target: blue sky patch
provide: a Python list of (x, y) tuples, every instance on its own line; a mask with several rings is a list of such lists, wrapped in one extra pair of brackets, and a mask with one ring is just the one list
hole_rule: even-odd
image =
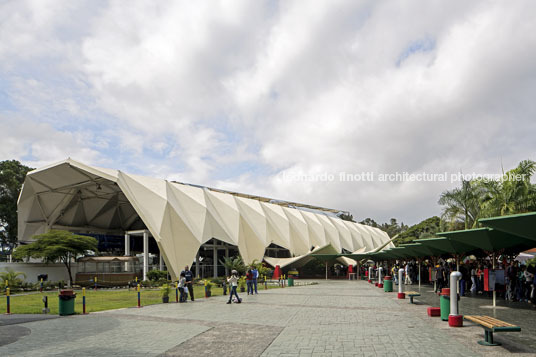
[(419, 52), (428, 52), (433, 51), (436, 47), (436, 41), (430, 37), (426, 37), (422, 39), (420, 39), (410, 43), (402, 52), (398, 57), (396, 63), (397, 68), (408, 58), (412, 55)]

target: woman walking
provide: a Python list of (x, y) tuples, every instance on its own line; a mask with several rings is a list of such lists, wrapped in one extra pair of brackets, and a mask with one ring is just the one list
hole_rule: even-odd
[(227, 280), (230, 285), (231, 289), (230, 291), (229, 300), (226, 304), (231, 304), (233, 295), (236, 297), (236, 302), (241, 304), (241, 300), (237, 294), (237, 292), (238, 272), (236, 270), (232, 270), (231, 272), (231, 276)]

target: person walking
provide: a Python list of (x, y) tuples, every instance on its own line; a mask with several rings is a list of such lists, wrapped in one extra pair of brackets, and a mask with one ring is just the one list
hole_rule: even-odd
[(185, 275), (186, 283), (185, 283), (190, 295), (191, 301), (194, 301), (194, 297), (193, 280), (193, 273), (189, 270), (189, 266), (187, 265), (186, 265), (184, 270), (180, 273), (182, 274), (183, 272)]
[(236, 297), (236, 302), (241, 304), (241, 300), (237, 294), (238, 273), (236, 270), (232, 270), (231, 273), (231, 277), (228, 278), (227, 281), (230, 285), (230, 290), (229, 299), (227, 303), (227, 304), (231, 304), (233, 295)]
[(476, 266), (473, 264), (471, 268), (471, 273), (470, 271), (472, 286), (471, 284), (470, 293), (474, 295), (477, 291), (477, 273)]
[(527, 302), (531, 301), (532, 288), (534, 276), (534, 274), (529, 271), (528, 267), (527, 267), (524, 272), (525, 282), (525, 301)]
[(252, 272), (253, 276), (253, 285), (255, 293), (256, 294), (258, 294), (257, 289), (258, 280), (259, 276), (259, 272), (256, 267), (253, 266)]
[(179, 302), (182, 303), (183, 303), (187, 302), (186, 283), (186, 281), (185, 272), (181, 272), (179, 281), (178, 286), (180, 294)]
[(246, 275), (247, 293), (247, 295), (253, 294), (253, 274), (250, 268), (247, 272)]
[(405, 268), (405, 283), (406, 285), (410, 285), (412, 284), (411, 277), (411, 268), (409, 263), (406, 263)]

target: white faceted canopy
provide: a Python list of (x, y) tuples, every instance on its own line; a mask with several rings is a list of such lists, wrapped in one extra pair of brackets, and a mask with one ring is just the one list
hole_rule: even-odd
[(351, 252), (364, 248), (368, 251), (386, 244), (390, 240), (386, 233), (378, 229), (340, 219), (331, 213), (304, 210), (273, 203), (255, 197), (158, 179), (129, 174), (120, 171), (89, 166), (71, 159), (32, 171), (26, 177), (18, 203), (19, 241), (30, 241), (33, 236), (54, 228), (74, 231), (122, 235), (127, 230), (148, 229), (156, 241), (174, 279), (183, 266), (191, 264), (202, 244), (214, 238), (237, 246), (240, 254), (246, 263), (263, 259), (266, 248), (273, 243), (287, 249), (294, 257), (310, 253), (312, 248), (330, 245), (338, 253), (344, 249)]

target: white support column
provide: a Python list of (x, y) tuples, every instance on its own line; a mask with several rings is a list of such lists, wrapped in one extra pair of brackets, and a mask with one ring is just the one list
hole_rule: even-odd
[(216, 244), (214, 244), (213, 249), (213, 277), (216, 278), (217, 278), (217, 249)]
[(160, 271), (164, 270), (164, 262), (162, 253), (160, 251), (159, 256), (159, 269)]
[[(130, 235), (127, 233), (125, 233), (125, 256), (130, 256)], [(125, 262), (125, 271), (129, 272), (129, 263), (127, 262)]]
[(148, 256), (149, 252), (148, 243), (148, 232), (144, 230), (143, 237), (143, 280), (147, 280), (148, 264)]

